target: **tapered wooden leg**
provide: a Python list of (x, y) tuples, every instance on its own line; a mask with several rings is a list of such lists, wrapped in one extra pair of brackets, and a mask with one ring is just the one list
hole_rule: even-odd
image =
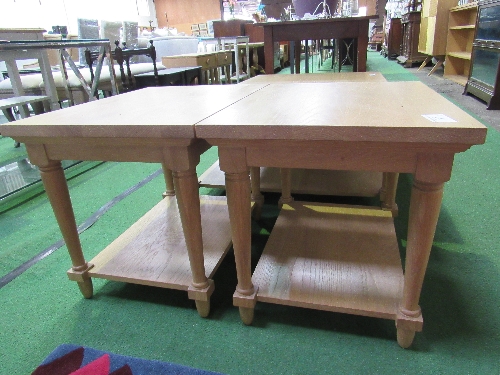
[(45, 165), (39, 167), (42, 181), (67, 247), (72, 263), (72, 268), (68, 271), (68, 275), (71, 280), (77, 281), (84, 298), (91, 298), (93, 294), (93, 288), (91, 279), (88, 275), (88, 270), (93, 266), (85, 261), (80, 242), (65, 176), (60, 161), (53, 161)]
[(231, 79), (230, 66), (230, 65), (227, 65), (223, 67), (226, 80), (227, 85), (232, 83)]
[(251, 324), (253, 315), (249, 310), (253, 310), (256, 304), (257, 290), (254, 286), (251, 279), (251, 212), (250, 183), (248, 170), (245, 157), (245, 150), (238, 148), (227, 148), (219, 146), (219, 160), (221, 170), (225, 172), (225, 178), (227, 201), (230, 220), (238, 283), (233, 298), (233, 305), (240, 307), (240, 316), (245, 324)]
[(432, 56), (427, 56), (429, 57), (426, 57), (420, 66), (417, 70), (418, 71), (419, 71), (425, 67), (432, 58)]
[(288, 168), (282, 168), (280, 169), (281, 179), (281, 185), (282, 193), (280, 198), (278, 202), (280, 208), (284, 204), (292, 202), (294, 200), (292, 196), (291, 195), (291, 188), (292, 182), (291, 180), (292, 176), (291, 177), (292, 170)]
[(250, 171), (251, 175), (251, 198), (255, 205), (253, 211), (253, 217), (257, 220), (259, 220), (261, 216), (262, 208), (264, 201), (264, 197), (261, 193), (260, 188), (260, 167), (251, 167)]
[(209, 314), (210, 308), (209, 301), (214, 289), (213, 282), (206, 277), (204, 263), (202, 232), (198, 181), (195, 169), (193, 165), (189, 170), (180, 172), (174, 171), (173, 176), (178, 205), (192, 273), (192, 283), (188, 290), (188, 297), (196, 301), (198, 312), (200, 316), (205, 317)]
[(164, 163), (162, 163), (162, 167), (165, 181), (166, 185), (166, 190), (163, 194), (163, 199), (167, 196), (173, 196), (175, 195), (175, 191), (172, 172)]
[(395, 200), (399, 175), (399, 173), (387, 172), (383, 172), (383, 185), (380, 192), (381, 208), (384, 210), (392, 212), (394, 217), (398, 215), (398, 208)]
[(408, 239), (406, 253), (403, 298), (398, 313), (396, 323), (398, 334), (398, 342), (404, 349), (411, 345), (415, 332), (422, 330), (423, 323), (422, 314), (419, 305), (419, 300), (425, 273), (427, 266), (439, 215), (443, 192), (443, 183), (426, 183), (415, 180), (413, 184), (411, 198), (409, 216)]

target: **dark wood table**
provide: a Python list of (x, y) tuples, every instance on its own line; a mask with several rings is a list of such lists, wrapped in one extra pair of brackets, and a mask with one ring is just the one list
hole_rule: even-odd
[[(295, 41), (298, 46), (300, 40), (338, 39), (355, 38), (358, 52), (354, 54), (353, 71), (358, 72), (365, 72), (368, 41), (369, 20), (379, 17), (372, 14), (372, 16), (322, 19), (278, 22), (268, 22), (255, 24), (264, 27), (265, 59), (265, 70), (266, 74), (274, 74), (273, 64), (274, 48), (274, 43), (284, 41)], [(300, 59), (295, 58), (296, 72), (300, 73)]]

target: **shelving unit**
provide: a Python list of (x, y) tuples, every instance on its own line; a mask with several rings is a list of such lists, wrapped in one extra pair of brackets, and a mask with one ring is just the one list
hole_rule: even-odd
[(472, 45), (474, 38), (477, 13), (477, 2), (471, 3), (451, 8), (449, 15), (446, 55), (445, 62), (444, 77), (465, 86), (470, 73)]

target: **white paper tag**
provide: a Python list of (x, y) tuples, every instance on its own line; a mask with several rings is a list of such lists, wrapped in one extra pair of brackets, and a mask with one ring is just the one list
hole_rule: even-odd
[(426, 115), (422, 115), (423, 117), (432, 122), (457, 122), (457, 121), (443, 114), (428, 114)]

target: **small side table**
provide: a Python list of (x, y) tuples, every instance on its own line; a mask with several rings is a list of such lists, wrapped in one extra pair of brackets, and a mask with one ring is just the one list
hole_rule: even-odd
[(168, 56), (162, 57), (162, 64), (167, 68), (194, 67), (201, 67), (202, 75), (202, 81), (204, 84), (215, 83), (220, 83), (217, 71), (217, 52), (205, 52), (203, 53), (196, 53)]

